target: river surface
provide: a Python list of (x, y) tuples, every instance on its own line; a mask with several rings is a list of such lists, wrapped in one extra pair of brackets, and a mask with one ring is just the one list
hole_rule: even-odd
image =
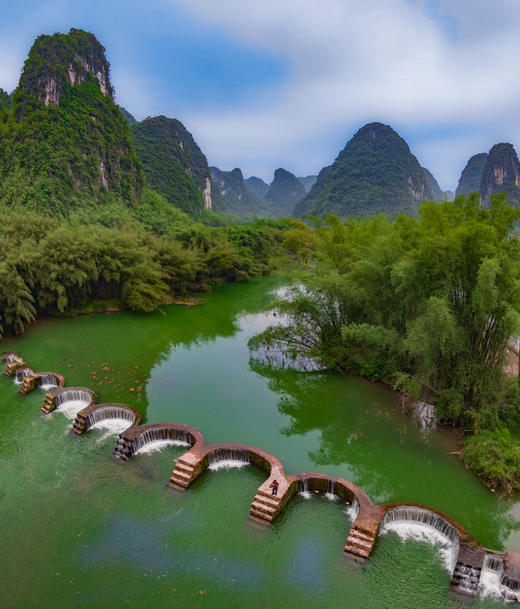
[[(166, 487), (176, 459), (185, 449), (178, 447), (136, 456), (124, 465), (110, 458), (117, 437), (112, 429), (95, 429), (80, 437), (70, 436), (71, 420), (58, 411), (46, 417), (39, 416), (44, 394), (40, 389), (22, 398), (12, 380), (2, 377), (0, 381), (0, 600), (2, 609), (63, 608), (260, 608), (272, 605), (287, 608), (347, 607), (356, 609), (407, 608), (503, 607), (502, 603), (487, 597), (463, 602), (449, 591), (450, 576), (436, 547), (414, 539), (403, 541), (393, 532), (380, 537), (368, 562), (362, 566), (342, 556), (351, 521), (344, 503), (314, 494), (311, 499), (296, 496), (270, 528), (259, 527), (247, 519), (251, 500), (266, 475), (254, 467), (206, 472), (183, 494)], [(347, 478), (363, 488), (375, 503), (404, 500), (428, 504), (448, 513), (488, 548), (520, 550), (516, 507), (500, 501), (449, 453), (453, 444), (439, 431), (427, 435), (404, 413), (392, 391), (359, 379), (332, 374), (264, 370), (250, 361), (247, 340), (275, 319), (263, 311), (281, 280), (273, 277), (219, 288), (198, 307), (171, 306), (150, 315), (122, 313), (40, 321), (19, 338), (3, 340), (0, 350), (15, 350), (36, 370), (62, 372), (69, 386), (86, 386), (98, 392), (100, 402), (124, 402), (139, 409), (147, 423), (171, 421), (199, 428), (208, 443), (233, 442), (258, 446), (281, 459), (287, 474), (316, 471)]]

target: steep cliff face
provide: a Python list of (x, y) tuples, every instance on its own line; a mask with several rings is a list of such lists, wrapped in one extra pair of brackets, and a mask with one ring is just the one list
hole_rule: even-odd
[(150, 185), (164, 195), (169, 202), (192, 215), (198, 213), (203, 209), (212, 209), (212, 198), (210, 174), (207, 160), (192, 136), (180, 121), (162, 116), (147, 119), (131, 127), (131, 136), (138, 156), (142, 163), (145, 174)]
[(417, 159), (412, 155), (406, 142), (389, 126), (377, 122), (363, 126), (348, 143), (332, 165), (322, 170), (310, 192), (296, 204), (294, 215), (303, 216), (309, 213), (321, 215), (331, 212), (343, 217), (350, 215), (362, 216), (384, 212), (392, 216), (402, 213), (415, 214), (421, 201), (433, 197)]
[(482, 176), (488, 155), (487, 153), (480, 153), (471, 157), (465, 167), (461, 174), (455, 194), (456, 197), (462, 195), (466, 196), (474, 192), (479, 192), (480, 190)]
[(23, 113), (25, 105), (30, 102), (31, 98), (35, 97), (47, 106), (51, 104), (56, 106), (60, 104), (61, 97), (67, 85), (75, 86), (80, 85), (92, 79), (96, 80), (103, 95), (113, 99), (113, 90), (109, 77), (109, 64), (105, 56), (105, 49), (92, 34), (73, 28), (66, 34), (43, 35), (38, 37), (29, 52), (19, 84), (19, 90), (24, 96), (23, 102), (18, 103), (18, 112)]
[(253, 193), (256, 197), (263, 198), (269, 189), (269, 185), (265, 183), (262, 179), (257, 177), (253, 176), (245, 180), (245, 184), (248, 190)]
[(210, 167), (212, 187), (213, 210), (229, 213), (244, 219), (249, 219), (255, 216), (262, 217), (269, 217), (269, 205), (263, 200), (255, 195), (246, 187), (242, 172), (238, 167), (229, 172), (223, 171), (216, 167)]
[(489, 205), (491, 196), (502, 192), (507, 194), (508, 202), (515, 207), (520, 207), (520, 164), (514, 147), (508, 143), (501, 143), (494, 146), (489, 153), (482, 174), (480, 188), (482, 204)]
[(271, 205), (271, 217), (277, 218), (292, 215), (296, 203), (302, 199), (306, 193), (304, 186), (292, 173), (282, 168), (278, 168), (275, 172), (273, 181), (264, 197)]
[(444, 200), (445, 196), (438, 183), (436, 179), (430, 171), (422, 166), (421, 170), (422, 169), (426, 183), (430, 191), (432, 199), (436, 201)]
[(143, 184), (143, 174), (129, 138), (128, 126), (113, 100), (113, 90), (109, 77), (109, 65), (104, 55), (104, 49), (92, 34), (73, 28), (69, 33), (38, 37), (31, 49), (14, 96), (13, 113), (15, 120), (2, 134), (0, 141), (0, 196), (12, 204), (23, 201), (26, 206), (53, 213), (67, 213), (85, 201), (118, 200), (133, 204), (139, 198)]

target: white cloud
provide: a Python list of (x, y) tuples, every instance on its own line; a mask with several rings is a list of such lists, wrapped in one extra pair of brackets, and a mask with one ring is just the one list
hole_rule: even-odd
[[(448, 13), (460, 20), (458, 42), (449, 43), (437, 21), (427, 18), (421, 1), (412, 3), (401, 0), (267, 0), (247, 2), (240, 0), (170, 0), (183, 6), (203, 21), (218, 27), (245, 45), (265, 50), (289, 62), (291, 71), (288, 81), (276, 90), (263, 92), (262, 104), (231, 111), (195, 112), (188, 116), (191, 127), (210, 158), (227, 167), (240, 163), (246, 166), (265, 166), (268, 156), (284, 157), (286, 167), (291, 165), (290, 152), (296, 153), (292, 163), (297, 172), (314, 171), (331, 162), (338, 150), (332, 151), (315, 166), (308, 163), (311, 141), (335, 128), (345, 129), (345, 139), (367, 120), (379, 120), (395, 124), (419, 125), (476, 124), (513, 142), (520, 142), (520, 129), (517, 125), (520, 90), (517, 64), (520, 48), (520, 4), (515, 0), (440, 2), (440, 14)], [(460, 164), (479, 149), (468, 151), (468, 138), (455, 135), (440, 147), (438, 141), (430, 150), (423, 145), (419, 146), (431, 169), (445, 186), (455, 186)], [(465, 154), (464, 160), (454, 158), (451, 171), (442, 156), (447, 147)], [(475, 144), (485, 138), (474, 137)]]

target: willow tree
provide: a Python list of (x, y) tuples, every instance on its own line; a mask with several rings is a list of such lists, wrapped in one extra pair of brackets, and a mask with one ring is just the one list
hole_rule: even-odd
[(313, 357), (324, 367), (363, 374), (375, 380), (382, 380), (434, 403), (444, 420), (463, 421), (476, 429), (497, 419), (511, 401), (508, 394), (510, 385), (503, 372), (505, 353), (509, 339), (520, 331), (520, 241), (508, 237), (520, 212), (508, 206), (503, 197), (496, 197), (488, 209), (481, 207), (476, 196), (458, 198), (453, 202), (423, 204), (418, 218), (399, 216), (392, 222), (383, 216), (343, 222), (328, 216), (326, 225), (317, 224), (312, 228), (302, 224), (287, 237), (289, 245), (307, 258), (306, 270), (301, 274), (296, 288), (273, 305), (284, 317), (284, 323), (267, 330), (251, 340), (251, 348), (288, 352), (296, 362), (301, 357)]

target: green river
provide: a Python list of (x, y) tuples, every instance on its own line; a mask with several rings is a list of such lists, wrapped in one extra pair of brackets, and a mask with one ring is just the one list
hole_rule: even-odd
[[(58, 411), (44, 418), (39, 411), (45, 394), (39, 389), (21, 398), (12, 379), (0, 380), (0, 546), (0, 606), (4, 609), (135, 608), (258, 608), (270, 606), (289, 608), (401, 608), (503, 607), (503, 602), (487, 598), (464, 601), (450, 593), (450, 576), (436, 547), (415, 539), (403, 540), (393, 532), (379, 537), (370, 560), (362, 566), (344, 557), (343, 548), (351, 523), (345, 504), (314, 494), (311, 499), (296, 496), (270, 528), (263, 528), (248, 519), (249, 506), (265, 474), (253, 466), (206, 472), (183, 494), (166, 487), (176, 459), (185, 449), (177, 447), (135, 456), (124, 465), (111, 458), (117, 435), (108, 429), (93, 429), (80, 438), (70, 435), (71, 420)], [(14, 350), (37, 370), (62, 372), (68, 386), (86, 386), (98, 392), (100, 402), (124, 402), (139, 409), (147, 423), (167, 421), (183, 423), (201, 430), (207, 443), (234, 442), (257, 446), (280, 458), (287, 473), (321, 472), (347, 478), (363, 488), (375, 503), (403, 500), (428, 504), (448, 513), (488, 548), (520, 550), (519, 519), (515, 505), (499, 501), (450, 453), (454, 439), (438, 431), (426, 437), (409, 417), (401, 412), (398, 400), (388, 389), (362, 380), (334, 374), (262, 371), (251, 364), (246, 340), (275, 319), (262, 312), (282, 280), (272, 277), (248, 283), (222, 286), (197, 307), (171, 306), (149, 315), (122, 313), (40, 321), (19, 338), (3, 340), (2, 350)]]

